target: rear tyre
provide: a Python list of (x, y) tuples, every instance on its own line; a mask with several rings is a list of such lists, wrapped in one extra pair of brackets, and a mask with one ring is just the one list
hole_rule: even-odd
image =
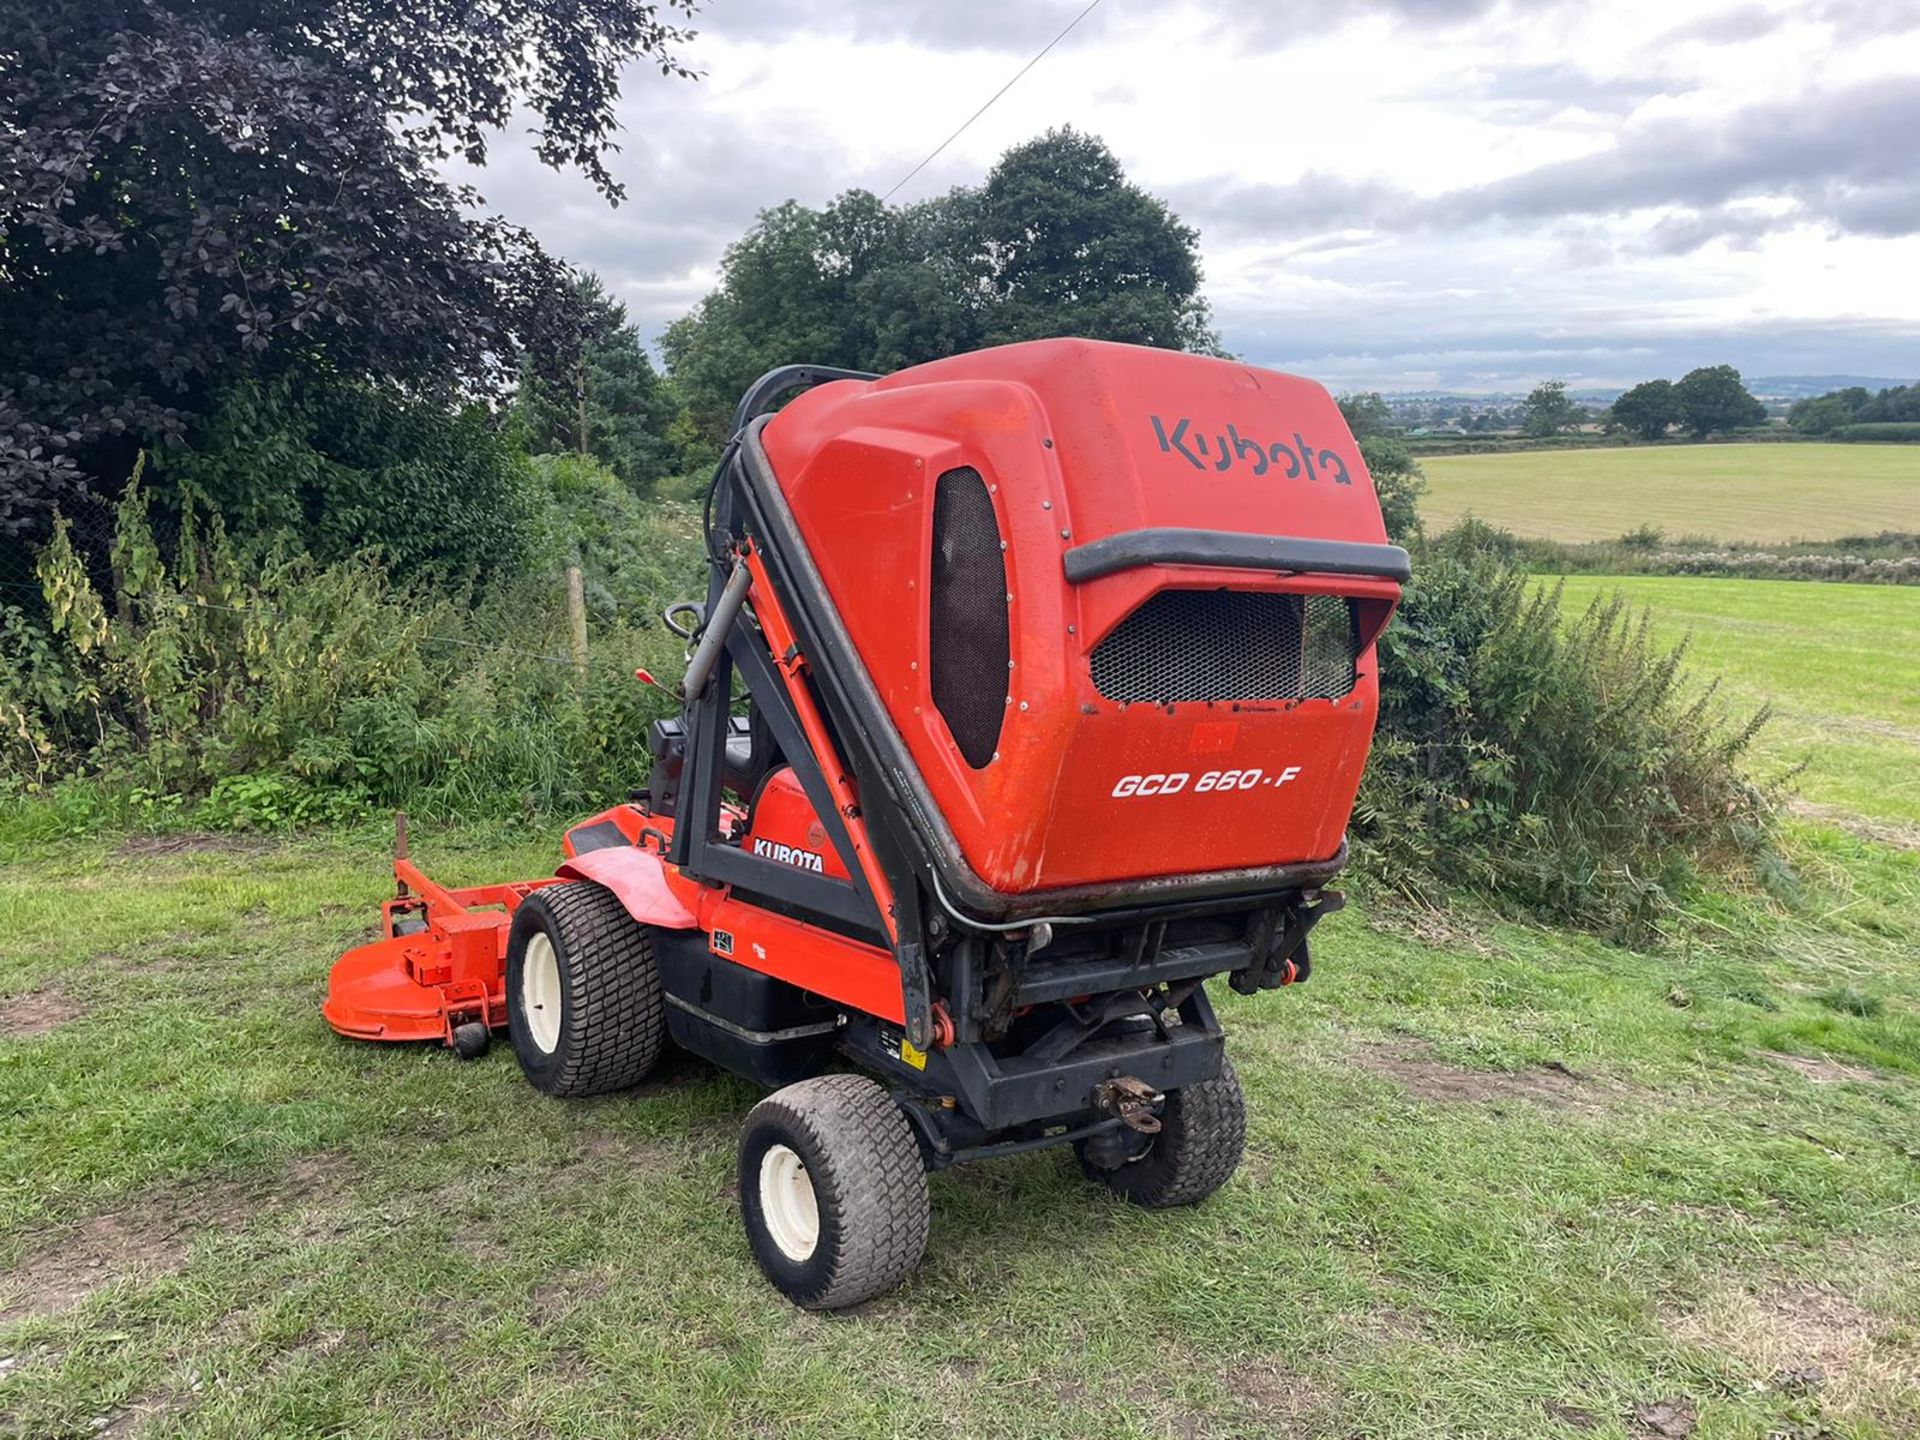
[(1231, 1063), (1223, 1059), (1219, 1075), (1168, 1094), (1160, 1132), (1150, 1137), (1143, 1154), (1109, 1170), (1088, 1163), (1083, 1142), (1076, 1144), (1084, 1174), (1145, 1208), (1164, 1208), (1198, 1203), (1224, 1185), (1238, 1167), (1245, 1148), (1245, 1099)]
[(743, 1223), (757, 1263), (770, 1282), (798, 1306), (819, 1311), (858, 1304), (894, 1288), (916, 1267), (924, 1251), (930, 1226), (929, 1196), (920, 1148), (905, 1116), (879, 1083), (859, 1075), (828, 1075), (789, 1085), (763, 1101), (749, 1114), (740, 1144), (738, 1176)]
[(633, 919), (610, 890), (589, 881), (548, 886), (525, 898), (514, 914), (507, 951), (506, 992), (510, 1039), (525, 1075), (536, 1088), (555, 1097), (581, 1097), (631, 1087), (644, 1079), (658, 1061), (667, 1039), (662, 991), (647, 929)]

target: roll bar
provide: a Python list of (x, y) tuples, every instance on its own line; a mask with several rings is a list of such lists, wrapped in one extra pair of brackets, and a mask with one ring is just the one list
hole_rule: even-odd
[(790, 392), (837, 380), (877, 380), (878, 374), (848, 369), (811, 365), (786, 365), (766, 372), (748, 388), (736, 406), (730, 433), (737, 435), (749, 421), (771, 410), (776, 402)]

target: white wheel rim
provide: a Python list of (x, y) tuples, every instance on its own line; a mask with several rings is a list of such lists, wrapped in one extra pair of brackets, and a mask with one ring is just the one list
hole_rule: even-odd
[(557, 956), (549, 936), (541, 931), (536, 931), (528, 940), (522, 967), (522, 1001), (525, 1018), (530, 1036), (542, 1053), (552, 1054), (557, 1047), (563, 1016), (564, 1001)]
[(812, 1256), (819, 1238), (819, 1208), (812, 1181), (799, 1154), (783, 1144), (774, 1144), (763, 1154), (759, 1169), (759, 1204), (768, 1232), (783, 1255), (795, 1262), (804, 1262)]

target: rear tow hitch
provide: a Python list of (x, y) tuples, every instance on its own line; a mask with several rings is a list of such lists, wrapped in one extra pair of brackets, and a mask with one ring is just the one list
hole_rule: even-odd
[(1088, 1166), (1097, 1170), (1113, 1171), (1145, 1153), (1145, 1143), (1132, 1137), (1156, 1135), (1163, 1127), (1157, 1109), (1164, 1104), (1165, 1095), (1134, 1076), (1119, 1076), (1097, 1085), (1093, 1097), (1097, 1109), (1109, 1118), (1103, 1123), (1106, 1127), (1089, 1136), (1082, 1144), (1082, 1157)]
[(1135, 1077), (1121, 1076), (1102, 1083), (1094, 1090), (1097, 1107), (1120, 1120), (1127, 1129), (1146, 1135), (1157, 1134), (1163, 1126), (1157, 1110), (1164, 1103), (1165, 1095)]

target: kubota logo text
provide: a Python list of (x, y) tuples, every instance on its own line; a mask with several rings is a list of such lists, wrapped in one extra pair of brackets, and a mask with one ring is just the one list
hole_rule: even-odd
[(1242, 463), (1250, 466), (1254, 476), (1265, 475), (1270, 468), (1284, 467), (1284, 478), (1327, 479), (1336, 484), (1352, 485), (1352, 478), (1342, 456), (1334, 450), (1316, 446), (1295, 431), (1291, 444), (1281, 440), (1268, 444), (1256, 437), (1242, 436), (1235, 425), (1229, 423), (1223, 432), (1210, 436), (1195, 428), (1191, 420), (1183, 417), (1170, 424), (1155, 414), (1150, 419), (1161, 452), (1180, 455), (1197, 470), (1227, 471)]
[(820, 854), (784, 844), (757, 838), (753, 841), (753, 853), (772, 860), (817, 873), (823, 873), (823, 859)]

